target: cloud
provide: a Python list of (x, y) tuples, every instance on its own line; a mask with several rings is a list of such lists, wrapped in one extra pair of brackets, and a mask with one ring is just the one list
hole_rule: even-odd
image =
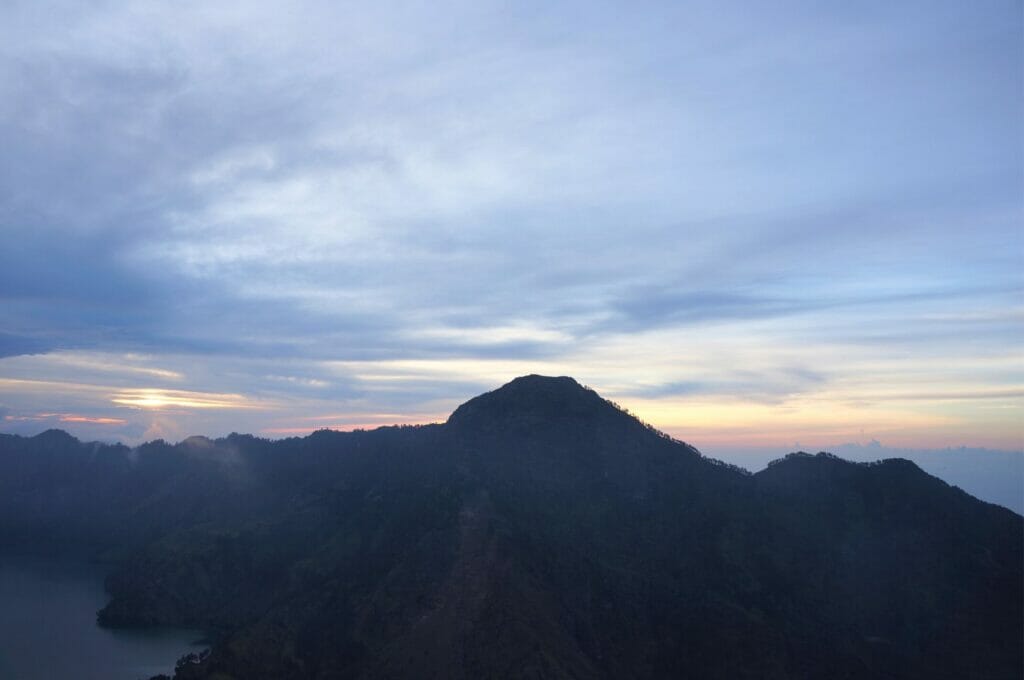
[(45, 352), (49, 348), (46, 342), (34, 337), (3, 332), (0, 332), (0, 358), (11, 356), (16, 356), (28, 354), (33, 354)]
[(169, 390), (149, 388), (137, 388), (118, 391), (112, 395), (111, 401), (117, 405), (145, 409), (171, 410), (178, 409), (258, 409), (267, 407), (240, 395), (227, 393), (208, 393), (179, 390)]
[(784, 367), (768, 372), (760, 372), (748, 370), (718, 369), (714, 380), (684, 380), (644, 386), (627, 392), (628, 396), (647, 399), (669, 397), (695, 397), (708, 396), (760, 403), (780, 403), (791, 397), (818, 389), (828, 382), (828, 377), (817, 371), (796, 367)]
[[(434, 7), (402, 2), (359, 8), (305, 1), (285, 13), (274, 3), (8, 3), (0, 16), (0, 235), (0, 378), (36, 382), (2, 392), (18, 413), (69, 411), (106, 419), (111, 390), (174, 390), (291, 404), (281, 418), (333, 401), (360, 405), (355, 413), (436, 413), (516, 369), (572, 367), (626, 394), (667, 397), (735, 394), (767, 404), (841, 384), (865, 355), (928, 354), (948, 377), (971, 356), (1008, 356), (1023, 322), (1005, 311), (1019, 305), (1022, 202), (1020, 19), (1010, 8), (919, 4), (850, 9), (654, 3), (639, 11), (574, 3), (533, 7), (454, 2)], [(728, 364), (717, 369), (658, 361), (685, 343)], [(356, 364), (398, 367), (390, 381), (364, 379)], [(127, 354), (152, 356), (115, 376), (97, 363), (116, 363)], [(222, 427), (207, 409), (191, 409), (191, 427)], [(174, 423), (143, 423), (130, 413), (132, 431), (174, 432)], [(42, 397), (43, 383), (93, 386)], [(258, 424), (247, 409), (226, 409), (235, 425)], [(428, 382), (414, 362), (440, 362)], [(652, 358), (637, 362), (628, 348), (642, 345)], [(743, 343), (757, 337), (769, 358)], [(788, 369), (812, 371), (820, 380), (802, 379)]]
[(0, 414), (0, 419), (16, 422), (29, 422), (38, 421), (58, 423), (105, 425), (126, 425), (127, 421), (117, 418), (112, 418), (94, 417), (77, 414), (63, 413), (41, 413), (39, 414), (16, 416), (9, 416)]

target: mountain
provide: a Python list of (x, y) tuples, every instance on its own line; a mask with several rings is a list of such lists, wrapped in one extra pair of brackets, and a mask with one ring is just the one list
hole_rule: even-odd
[(83, 551), (111, 563), (110, 602), (98, 615), (104, 626), (175, 624), (207, 628), (214, 642), (208, 655), (182, 659), (174, 679), (443, 678), (1020, 678), (1024, 662), (1024, 519), (1011, 511), (980, 501), (899, 459), (859, 465), (823, 454), (792, 453), (755, 475), (704, 457), (697, 450), (654, 430), (570, 378), (526, 376), (462, 404), (444, 424), (343, 433), (328, 431), (274, 442), (244, 435), (127, 447), (84, 444), (56, 430), (31, 438), (0, 435), (0, 546)]
[[(1024, 450), (998, 450), (960, 446), (937, 449), (919, 449), (890, 447), (873, 440), (869, 444), (847, 443), (831, 447), (830, 452), (850, 461), (859, 462), (872, 462), (887, 458), (903, 458), (911, 461), (926, 471), (982, 500), (1008, 508), (1019, 514), (1024, 514)], [(703, 453), (754, 471), (761, 470), (770, 462), (794, 450), (775, 447), (740, 448), (732, 447), (716, 447)]]

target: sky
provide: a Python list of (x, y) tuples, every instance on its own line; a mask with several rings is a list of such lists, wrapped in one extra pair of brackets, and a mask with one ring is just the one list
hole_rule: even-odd
[(660, 428), (704, 450), (747, 447), (822, 448), (855, 441), (910, 448), (1024, 449), (1024, 9), (1016, 2), (486, 2), (58, 2), (6, 0), (0, 11), (0, 431), (29, 434), (58, 426), (82, 438), (125, 442), (244, 432), (277, 439), (314, 430), (442, 421), (459, 403), (525, 373), (571, 375)]

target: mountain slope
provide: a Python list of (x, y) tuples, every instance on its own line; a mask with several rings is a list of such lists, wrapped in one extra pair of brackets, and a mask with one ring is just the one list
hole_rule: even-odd
[(658, 433), (569, 378), (527, 376), (460, 406), (443, 425), (315, 435), (275, 442), (235, 435), (216, 442), (195, 438), (174, 446), (156, 442), (136, 450), (85, 445), (56, 434), (0, 439), (1, 490), (0, 539), (13, 542), (75, 535), (118, 565), (108, 584), (113, 599), (99, 616), (108, 625), (179, 623), (211, 627), (217, 640), (208, 658), (180, 666), (176, 679), (203, 678), (714, 678), (1021, 677), (1024, 523), (1019, 515), (972, 498), (904, 461), (854, 465), (827, 455), (794, 454), (756, 475), (703, 458), (695, 449)]

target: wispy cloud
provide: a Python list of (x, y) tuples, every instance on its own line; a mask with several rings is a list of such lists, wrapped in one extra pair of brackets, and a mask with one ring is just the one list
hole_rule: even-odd
[[(931, 394), (908, 366), (925, 357), (948, 394), (1017, 389), (1024, 381), (1019, 368), (1020, 310), (1024, 163), (1020, 150), (1022, 19), (1013, 4), (872, 3), (852, 8), (711, 3), (652, 3), (640, 9), (569, 2), (534, 6), (457, 2), (429, 6), (400, 2), (359, 8), (308, 0), (285, 12), (275, 3), (9, 3), (0, 10), (0, 147), (0, 402), (14, 417), (61, 412), (128, 421), (122, 435), (293, 426), (295, 416), (345, 410), (365, 424), (373, 413), (436, 413), (519, 372), (573, 373), (616, 396), (685, 406), (680, 400), (721, 399), (782, 410), (811, 396), (849, 404), (862, 397), (858, 376), (905, 394)], [(999, 359), (981, 375), (964, 368), (981, 357)], [(680, 416), (655, 408), (660, 424), (681, 423)]]
[(146, 409), (259, 409), (269, 407), (238, 394), (218, 393), (210, 393), (152, 388), (138, 388), (118, 391), (112, 395), (111, 400), (114, 404), (135, 408)]
[(29, 421), (32, 422), (39, 421), (80, 424), (111, 425), (123, 426), (127, 424), (126, 420), (118, 418), (93, 417), (75, 414), (61, 413), (42, 413), (40, 414), (13, 416), (4, 416), (2, 420), (21, 422)]

